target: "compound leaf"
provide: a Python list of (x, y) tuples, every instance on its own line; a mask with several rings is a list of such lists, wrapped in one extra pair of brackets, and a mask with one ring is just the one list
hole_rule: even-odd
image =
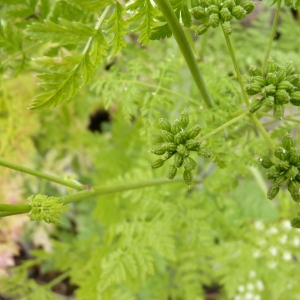
[(114, 7), (114, 11), (110, 18), (108, 19), (107, 24), (112, 24), (112, 25), (108, 31), (108, 33), (114, 33), (114, 38), (113, 36), (112, 40), (108, 43), (113, 46), (113, 47), (110, 53), (110, 56), (112, 56), (121, 49), (127, 45), (125, 41), (124, 42), (124, 37), (127, 32), (126, 28), (127, 29), (129, 25), (122, 17), (123, 11), (124, 13), (124, 7), (123, 9), (122, 5), (117, 2), (116, 3)]

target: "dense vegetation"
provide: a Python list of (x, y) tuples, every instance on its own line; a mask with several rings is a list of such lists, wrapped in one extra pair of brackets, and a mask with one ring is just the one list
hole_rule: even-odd
[(300, 237), (299, 233), (300, 219), (297, 208), (300, 197), (299, 109), (300, 103), (300, 30), (298, 14), (299, 1), (252, 2), (239, 0), (118, 0), (0, 0), (1, 97), (0, 101), (0, 218), (0, 259), (0, 299), (60, 299), (60, 293), (77, 299), (130, 300), (271, 299), (300, 299), (298, 279)]

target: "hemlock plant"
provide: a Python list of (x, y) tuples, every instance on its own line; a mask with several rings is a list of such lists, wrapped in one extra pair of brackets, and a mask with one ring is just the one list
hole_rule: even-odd
[[(258, 19), (250, 34), (237, 22), (254, 13), (255, 2), (234, 0), (133, 0), (129, 1), (63, 0), (0, 0), (1, 25), (0, 30), (1, 65), (1, 125), (0, 166), (34, 176), (36, 181), (22, 178), (28, 204), (0, 203), (0, 218), (27, 213), (31, 221), (43, 221), (61, 226), (75, 221), (79, 236), (61, 237), (58, 229), (53, 253), (36, 252), (36, 258), (13, 269), (10, 277), (0, 278), (0, 294), (27, 299), (56, 299), (51, 290), (55, 284), (68, 278), (77, 286), (76, 296), (81, 299), (204, 299), (205, 287), (217, 283), (221, 299), (250, 299), (249, 293), (256, 299), (293, 299), (299, 292), (292, 257), (299, 261), (297, 250), (299, 244), (298, 231), (284, 221), (272, 226), (255, 221), (253, 202), (270, 224), (277, 218), (289, 219), (293, 209), (291, 198), (298, 204), (300, 200), (300, 154), (299, 149), (300, 64), (298, 49), (286, 54), (286, 43), (280, 43), (280, 39), (297, 38), (300, 32), (298, 19), (293, 20), (286, 6), (298, 11), (299, 1), (274, 1), (276, 8), (268, 7), (269, 17), (275, 9), (271, 28), (263, 27), (270, 32), (268, 40), (262, 39), (260, 29), (266, 24), (267, 14)], [(100, 106), (111, 112), (112, 125), (107, 133), (95, 135), (85, 132), (86, 119)], [(46, 261), (62, 274), (44, 286), (28, 279), (26, 269)], [(281, 266), (290, 287), (278, 276), (270, 283), (268, 269)], [(273, 199), (281, 194), (277, 212), (263, 201), (267, 198)], [(290, 221), (293, 227), (300, 228), (300, 213)], [(20, 102), (13, 102), (17, 86), (22, 88)], [(78, 180), (62, 176), (69, 170), (77, 175)], [(248, 192), (251, 201), (239, 202), (241, 195)], [(4, 178), (14, 181), (16, 177), (6, 172)], [(67, 187), (68, 191), (56, 188), (52, 183)], [(23, 81), (32, 83), (34, 87), (26, 89)], [(228, 261), (234, 261), (239, 256), (235, 266), (229, 267)], [(262, 178), (260, 165), (268, 171)], [(13, 157), (25, 157), (15, 164)], [(33, 73), (37, 79), (40, 91), (32, 78)], [(27, 93), (35, 96), (29, 103)], [(283, 259), (274, 261), (278, 252)], [(277, 26), (280, 13), (283, 24)], [(285, 232), (283, 236), (276, 236), (281, 229)], [(237, 52), (239, 42), (245, 47)], [(279, 41), (274, 41), (278, 29)], [(37, 184), (40, 178), (46, 184)], [(34, 151), (35, 159), (28, 153)], [(276, 51), (270, 51), (274, 43)]]

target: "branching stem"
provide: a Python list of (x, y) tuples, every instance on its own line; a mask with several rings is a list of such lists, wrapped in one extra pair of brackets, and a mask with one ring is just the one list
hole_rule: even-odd
[[(239, 67), (235, 57), (234, 50), (231, 43), (229, 35), (225, 32), (223, 25), (222, 24), (222, 28), (229, 52), (234, 66), (237, 77), (242, 93), (245, 102), (248, 107), (250, 103), (248, 96), (246, 93), (243, 82)], [(249, 114), (250, 117), (252, 121), (259, 131), (263, 137), (269, 148), (274, 152), (275, 146), (273, 142), (265, 129), (257, 118), (254, 114)]]
[[(130, 190), (143, 188), (166, 184), (182, 182), (182, 178), (176, 178), (172, 180), (169, 180), (165, 178), (157, 178), (159, 179), (155, 179), (139, 182), (122, 184), (103, 187), (104, 186), (97, 186), (90, 190), (81, 191), (75, 194), (68, 195), (64, 197), (61, 197), (62, 203), (67, 204), (73, 202), (79, 201), (88, 197), (98, 196), (100, 195), (116, 193), (125, 191)], [(199, 182), (199, 177), (198, 181), (197, 178), (194, 180)]]
[(77, 181), (71, 180), (62, 179), (62, 178), (47, 174), (28, 168), (20, 165), (9, 162), (6, 161), (0, 158), (0, 166), (2, 166), (18, 171), (28, 174), (53, 182), (78, 190), (82, 190), (86, 189), (86, 187)]
[(262, 72), (264, 73), (266, 66), (267, 61), (269, 58), (270, 53), (273, 41), (275, 36), (277, 24), (278, 22), (279, 14), (282, 0), (278, 0), (277, 3), (276, 13), (275, 14), (272, 26), (270, 38), (268, 45), (268, 47), (265, 56), (262, 68)]
[[(61, 203), (68, 204), (72, 202), (76, 202), (87, 198), (101, 195), (117, 193), (130, 190), (143, 188), (161, 185), (165, 184), (176, 183), (182, 182), (182, 178), (178, 177), (172, 180), (169, 180), (165, 178), (161, 178), (155, 179), (139, 182), (123, 184), (107, 186), (105, 187), (101, 186), (97, 186), (90, 190), (79, 191), (78, 193), (73, 194), (62, 197), (60, 197)], [(28, 205), (20, 205), (0, 204), (0, 217), (1, 217), (31, 212), (30, 211), (32, 206)], [(194, 182), (200, 182), (201, 178), (197, 176), (194, 177)]]
[(214, 103), (209, 92), (205, 83), (202, 75), (199, 69), (195, 58), (187, 38), (173, 10), (168, 0), (155, 0), (156, 3), (161, 11), (167, 22), (174, 36), (182, 54), (186, 62), (191, 73), (203, 99), (207, 106), (210, 107), (214, 106)]
[(249, 102), (248, 96), (246, 93), (244, 86), (243, 81), (238, 64), (235, 56), (234, 49), (233, 49), (229, 35), (225, 32), (223, 25), (222, 24), (222, 29), (230, 55), (234, 66), (236, 74), (241, 90), (244, 100), (244, 101), (248, 107), (250, 103)]
[(246, 116), (248, 116), (250, 114), (247, 110), (236, 117), (227, 122), (215, 129), (210, 132), (204, 136), (203, 136), (199, 139), (199, 142), (201, 142), (216, 134), (216, 133), (220, 131), (243, 118)]

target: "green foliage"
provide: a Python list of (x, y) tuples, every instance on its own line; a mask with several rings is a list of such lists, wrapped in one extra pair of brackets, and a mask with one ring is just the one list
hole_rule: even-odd
[[(59, 1), (0, 1), (1, 29), (0, 33), (1, 65), (0, 134), (0, 157), (49, 174), (76, 179), (87, 188), (83, 191), (72, 191), (41, 179), (0, 169), (0, 197), (5, 204), (20, 203), (29, 195), (32, 208), (30, 219), (47, 221), (56, 225), (33, 222), (26, 224), (24, 238), (16, 243), (16, 229), (4, 222), (18, 222), (14, 217), (1, 219), (1, 231), (5, 232), (7, 245), (0, 247), (0, 257), (10, 266), (12, 257), (7, 255), (8, 244), (42, 248), (30, 251), (35, 258), (24, 261), (17, 267), (6, 270), (0, 278), (0, 296), (24, 299), (57, 299), (54, 286), (65, 279), (75, 286), (75, 299), (131, 300), (202, 299), (209, 298), (208, 290), (215, 286), (218, 299), (297, 299), (300, 292), (296, 274), (299, 268), (299, 216), (295, 212), (298, 204), (289, 199), (299, 200), (299, 153), (294, 146), (299, 145), (298, 92), (296, 70), (300, 68), (298, 43), (299, 21), (293, 19), (288, 10), (282, 10), (277, 30), (280, 34), (273, 43), (272, 56), (276, 64), (269, 60), (266, 74), (256, 67), (251, 67), (248, 91), (254, 99), (247, 109), (231, 59), (226, 50), (226, 42), (219, 24), (230, 36), (241, 73), (246, 75), (250, 65), (263, 65), (273, 11), (268, 9), (255, 19), (249, 27), (237, 22), (254, 6), (249, 2), (225, 1), (230, 9), (222, 10), (219, 2), (201, 1), (202, 8), (209, 12), (203, 16), (199, 1), (171, 0), (171, 5), (179, 24), (183, 26), (207, 87), (215, 105), (208, 109), (199, 92), (199, 82), (193, 81), (181, 52), (173, 38), (157, 41), (172, 36), (167, 17), (157, 7), (158, 1), (69, 0)], [(60, 274), (56, 279), (43, 282), (27, 275), (38, 269), (42, 273)], [(274, 108), (275, 102), (286, 102), (288, 97), (291, 104), (283, 116), (282, 107), (276, 108), (275, 118), (261, 107)], [(110, 116), (92, 132), (91, 120), (104, 109)], [(211, 27), (217, 27), (196, 38), (189, 30), (197, 27), (202, 33)], [(258, 160), (259, 156), (271, 180), (272, 187), (263, 175)], [(150, 152), (153, 141), (159, 145), (152, 151), (163, 156), (154, 161)], [(266, 141), (266, 136), (275, 144), (283, 143), (274, 152)], [(63, 199), (84, 200), (69, 204), (69, 211), (62, 203)], [(266, 86), (265, 93), (269, 97), (263, 104), (260, 95)], [(189, 190), (181, 178), (190, 186), (193, 175), (197, 179)], [(164, 184), (149, 186), (144, 183), (160, 182)], [(36, 233), (44, 227), (44, 238)], [(91, 198), (79, 198), (86, 192)], [(44, 92), (39, 95), (38, 82)], [(277, 195), (272, 203), (266, 199)], [(261, 124), (265, 132), (257, 132)], [(189, 151), (199, 154), (191, 158)], [(37, 240), (45, 242), (34, 247)], [(53, 108), (57, 109), (37, 111), (42, 108)], [(178, 119), (173, 124), (165, 121)]]
[(127, 33), (126, 29), (128, 28), (129, 24), (123, 20), (122, 15), (124, 11), (124, 9), (122, 5), (117, 2), (116, 3), (114, 7), (114, 12), (111, 16), (107, 21), (107, 24), (112, 24), (110, 28), (107, 32), (109, 33), (113, 33), (114, 35), (113, 39), (108, 43), (113, 46), (110, 55), (111, 56), (115, 55), (117, 52), (127, 45), (123, 38), (126, 33)]
[(152, 28), (154, 26), (155, 22), (155, 18), (156, 18), (158, 14), (158, 10), (153, 6), (151, 1), (149, 0), (136, 0), (125, 8), (130, 11), (133, 11), (135, 14), (131, 17), (129, 19), (130, 22), (137, 22), (141, 23), (132, 31), (135, 32), (141, 32), (138, 41), (143, 45), (147, 44), (149, 42)]

